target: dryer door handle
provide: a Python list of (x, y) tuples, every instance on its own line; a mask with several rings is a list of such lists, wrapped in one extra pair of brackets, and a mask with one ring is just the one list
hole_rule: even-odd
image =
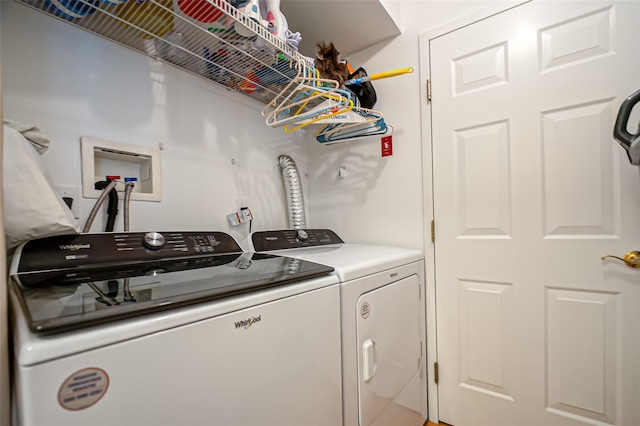
[(364, 342), (362, 347), (363, 351), (363, 369), (362, 373), (364, 382), (368, 382), (372, 378), (375, 373), (375, 346), (374, 342), (369, 339)]

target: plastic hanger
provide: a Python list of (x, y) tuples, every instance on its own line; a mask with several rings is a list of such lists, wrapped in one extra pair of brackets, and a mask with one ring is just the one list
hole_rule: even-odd
[(303, 102), (307, 98), (313, 95), (318, 87), (325, 86), (330, 90), (332, 88), (338, 89), (338, 84), (335, 80), (321, 79), (316, 76), (316, 72), (310, 65), (298, 63), (298, 74), (262, 109), (261, 113), (264, 117), (279, 113)]
[(323, 129), (315, 134), (316, 140), (321, 143), (330, 143), (349, 140), (359, 139), (372, 136), (382, 136), (390, 134), (393, 132), (393, 127), (386, 124), (383, 117), (374, 122), (369, 122), (361, 124), (357, 124), (347, 127), (336, 125), (331, 125), (335, 127)]
[(314, 111), (313, 113), (314, 117), (309, 119), (304, 120), (300, 122), (300, 118), (295, 116), (291, 118), (298, 119), (298, 124), (293, 127), (288, 126), (290, 125), (285, 125), (284, 130), (286, 133), (290, 133), (296, 130), (298, 130), (308, 125), (313, 124), (350, 111), (354, 106), (353, 100), (345, 98), (347, 102), (346, 105), (342, 105), (336, 104), (330, 107), (326, 112), (320, 113)]
[(337, 114), (346, 109), (352, 107), (352, 101), (341, 93), (338, 88), (327, 92), (319, 91), (314, 91), (300, 101), (292, 103), (288, 108), (281, 110), (279, 114), (273, 114), (267, 117), (266, 123), (272, 127), (276, 127), (285, 125), (296, 122), (306, 125), (326, 117)]
[(367, 133), (356, 133), (349, 135), (334, 135), (328, 138), (322, 137), (316, 138), (316, 141), (327, 145), (341, 142), (349, 140), (350, 141), (356, 140), (363, 139), (373, 136), (384, 136), (389, 135), (393, 133), (393, 127), (390, 125), (385, 125), (378, 130), (373, 132)]
[[(326, 99), (312, 108), (305, 110), (309, 104), (309, 100), (305, 100), (294, 113), (288, 113), (291, 115), (285, 118), (287, 122), (296, 122), (304, 124), (296, 127), (296, 130), (307, 125), (315, 123), (318, 121), (344, 113), (352, 109), (354, 105), (354, 98), (351, 91), (343, 89), (333, 89), (329, 91), (322, 93), (321, 97)], [(322, 91), (322, 87), (317, 89)], [(288, 129), (284, 130), (288, 133)]]
[(383, 115), (380, 111), (358, 107), (354, 107), (350, 113), (343, 118), (333, 119), (329, 119), (330, 123), (318, 128), (314, 134), (317, 139), (320, 138), (322, 142), (336, 138), (357, 137), (360, 135), (364, 135), (368, 136), (372, 133), (376, 133), (387, 127), (384, 121)]
[(267, 117), (266, 124), (272, 127), (287, 125), (294, 122), (302, 123), (292, 128), (288, 127), (285, 131), (290, 132), (323, 119), (340, 113), (353, 107), (353, 103), (350, 92), (339, 88), (338, 81), (320, 78), (317, 70), (309, 65), (303, 64), (300, 69), (299, 73), (262, 111), (262, 115)]

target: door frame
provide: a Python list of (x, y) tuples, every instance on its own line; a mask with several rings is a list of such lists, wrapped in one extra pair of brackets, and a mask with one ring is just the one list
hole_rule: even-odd
[[(474, 11), (469, 14), (437, 27), (419, 33), (419, 54), (421, 141), (422, 150), (423, 190), (424, 233), (423, 237), (425, 260), (426, 300), (426, 315), (427, 361), (426, 372), (428, 379), (427, 383), (428, 401), (428, 415), (430, 422), (439, 423), (439, 401), (438, 388), (434, 379), (435, 365), (438, 361), (437, 340), (437, 309), (435, 271), (435, 245), (432, 241), (431, 230), (431, 224), (434, 219), (433, 181), (433, 165), (432, 150), (433, 146), (431, 118), (432, 114), (431, 103), (427, 98), (427, 82), (430, 78), (430, 41), (461, 28), (534, 0), (498, 0), (497, 2)], [(435, 234), (437, 239), (437, 224)]]

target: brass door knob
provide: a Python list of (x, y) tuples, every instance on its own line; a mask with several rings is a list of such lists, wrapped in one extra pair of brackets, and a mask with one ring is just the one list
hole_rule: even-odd
[(624, 255), (624, 258), (619, 258), (621, 257), (611, 255), (607, 255), (601, 256), (601, 261), (608, 257), (614, 258), (623, 261), (628, 267), (635, 268), (640, 268), (640, 251), (630, 251)]

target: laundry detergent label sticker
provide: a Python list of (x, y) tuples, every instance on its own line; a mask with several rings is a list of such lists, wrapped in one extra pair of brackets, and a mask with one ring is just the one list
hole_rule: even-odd
[(360, 314), (363, 319), (367, 319), (369, 317), (370, 313), (370, 306), (368, 302), (364, 302), (361, 306), (360, 310), (361, 310)]
[(66, 379), (64, 383), (60, 386), (58, 393), (58, 400), (60, 405), (65, 409), (75, 411), (86, 409), (97, 403), (106, 393), (109, 385), (109, 378), (106, 372), (98, 368), (85, 368), (74, 373)]

